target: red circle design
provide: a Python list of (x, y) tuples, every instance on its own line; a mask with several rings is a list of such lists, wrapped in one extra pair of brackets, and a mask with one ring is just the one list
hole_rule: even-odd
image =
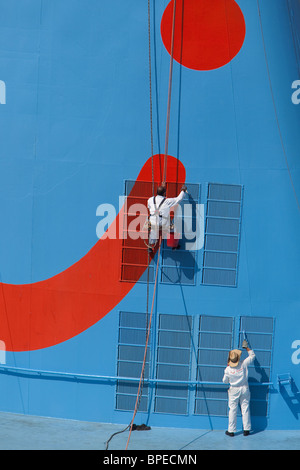
[[(177, 0), (176, 4), (174, 38), (173, 58), (178, 62), (184, 66), (196, 70), (212, 70), (223, 66), (230, 62), (239, 52), (244, 42), (246, 31), (246, 27), (244, 17), (242, 12), (235, 0)], [(164, 12), (161, 23), (161, 34), (163, 42), (170, 55), (171, 53), (171, 45), (173, 17), (174, 0), (171, 0)]]

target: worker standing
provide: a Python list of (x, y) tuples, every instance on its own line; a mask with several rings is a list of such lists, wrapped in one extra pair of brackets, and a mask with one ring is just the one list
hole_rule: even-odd
[[(149, 240), (149, 244), (151, 245), (155, 244), (159, 237), (159, 232), (161, 229), (163, 237), (170, 231), (170, 209), (178, 204), (183, 198), (188, 188), (183, 184), (180, 194), (174, 198), (166, 198), (166, 188), (165, 183), (157, 187), (157, 195), (148, 199), (148, 208), (150, 215), (149, 219), (151, 228), (150, 229)], [(151, 246), (149, 250), (152, 250)]]
[(244, 340), (242, 346), (248, 352), (248, 356), (245, 360), (241, 362), (240, 359), (242, 351), (236, 349), (229, 352), (227, 367), (224, 372), (223, 383), (229, 383), (230, 387), (228, 391), (228, 398), (229, 412), (228, 429), (225, 434), (232, 437), (236, 431), (237, 411), (239, 402), (240, 403), (242, 415), (243, 429), (244, 436), (249, 435), (251, 428), (250, 405), (250, 394), (248, 382), (248, 365), (253, 362), (255, 358), (255, 353), (250, 349), (246, 340)]

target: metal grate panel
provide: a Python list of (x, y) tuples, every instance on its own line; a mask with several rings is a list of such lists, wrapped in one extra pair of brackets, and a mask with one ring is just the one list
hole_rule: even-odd
[[(188, 245), (186, 244), (194, 241), (192, 232), (196, 230), (196, 206), (199, 202), (200, 194), (200, 184), (195, 184), (187, 183), (188, 190), (188, 194), (184, 200), (180, 203), (182, 210), (182, 216), (177, 219), (182, 228), (181, 237), (179, 241), (180, 246), (180, 250), (173, 250), (167, 247), (166, 241), (164, 242), (162, 252), (161, 275), (161, 282), (169, 284), (178, 284), (195, 285), (196, 281), (196, 273), (198, 269), (197, 262), (197, 251), (187, 249)], [(187, 223), (184, 223), (184, 219)]]
[[(251, 416), (268, 416), (269, 386), (264, 384), (271, 382), (273, 338), (274, 332), (274, 319), (270, 317), (241, 316), (236, 323), (233, 317), (200, 315), (198, 323), (194, 317), (185, 315), (159, 314), (156, 332), (151, 333), (150, 343), (157, 345), (155, 354), (151, 355), (149, 346), (146, 358), (145, 377), (139, 411), (145, 411), (149, 408), (158, 413), (207, 415), (216, 416), (227, 416), (228, 401), (227, 392), (228, 388), (221, 383), (226, 365), (229, 350), (233, 348), (233, 338), (237, 338), (240, 349), (245, 334), (256, 355), (256, 360), (249, 368), (249, 384), (251, 392)], [(127, 312), (121, 311), (119, 317), (119, 335), (117, 361), (117, 376), (121, 378), (116, 384), (116, 409), (121, 410), (132, 411), (135, 404), (139, 381), (126, 380), (126, 377), (139, 379), (142, 367), (146, 335), (147, 317), (145, 313)], [(243, 350), (242, 360), (247, 356), (247, 352)], [(148, 396), (154, 397), (149, 404)], [(147, 393), (151, 389), (153, 393)]]
[[(192, 317), (181, 315), (173, 315), (159, 314), (158, 340), (156, 374), (156, 378), (160, 380), (181, 381), (185, 382), (190, 380), (191, 346)], [(188, 414), (188, 384), (163, 384), (157, 383), (155, 390), (155, 411), (161, 413), (184, 414)]]
[[(200, 382), (221, 382), (228, 356), (228, 352), (232, 347), (234, 322), (232, 317), (223, 317), (201, 316), (199, 324), (197, 364), (197, 380)], [(228, 400), (227, 391), (222, 385), (213, 386), (200, 384), (196, 386), (195, 404), (194, 413), (204, 415), (227, 416), (227, 404)]]
[(202, 284), (207, 285), (235, 287), (237, 284), (237, 276), (240, 234), (242, 203), (242, 186), (225, 184), (209, 183), (207, 193), (205, 237), (203, 261)]
[[(121, 311), (119, 314), (119, 334), (118, 345), (117, 368), (117, 376), (122, 377), (135, 378), (139, 379), (141, 374), (145, 350), (147, 327), (147, 315), (144, 313), (128, 312)], [(138, 381), (134, 382), (123, 380), (118, 380), (116, 388), (116, 409), (121, 410), (130, 411), (134, 409), (136, 398), (138, 391)], [(145, 383), (142, 390), (142, 395), (139, 407), (139, 411), (146, 411), (148, 404), (148, 385)], [(148, 345), (146, 360), (144, 377), (149, 378), (150, 353), (150, 349)]]
[[(148, 257), (147, 246), (145, 242), (147, 234), (144, 224), (148, 217), (147, 202), (152, 193), (152, 182), (148, 181), (141, 181), (125, 180), (125, 194), (126, 200), (124, 218), (124, 231), (122, 235), (121, 273), (120, 280), (128, 282), (154, 282), (154, 268), (151, 263), (148, 270)], [(140, 215), (143, 217), (143, 221), (142, 226), (133, 224), (135, 218)], [(137, 213), (134, 204), (141, 204), (143, 208), (142, 212)], [(139, 232), (138, 234), (135, 230)]]

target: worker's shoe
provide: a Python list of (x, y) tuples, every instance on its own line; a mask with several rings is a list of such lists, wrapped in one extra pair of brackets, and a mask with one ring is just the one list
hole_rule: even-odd
[(225, 434), (231, 437), (234, 437), (234, 433), (232, 432), (226, 431)]
[(250, 431), (248, 430), (244, 431), (243, 434), (244, 436), (248, 436), (250, 433)]

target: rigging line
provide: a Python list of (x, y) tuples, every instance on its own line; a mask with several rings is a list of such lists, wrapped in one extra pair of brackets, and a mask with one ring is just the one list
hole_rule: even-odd
[(174, 0), (173, 11), (172, 29), (171, 44), (170, 64), (169, 75), (168, 96), (167, 113), (166, 132), (165, 143), (164, 166), (163, 181), (165, 184), (166, 180), (167, 160), (168, 149), (169, 135), (170, 120), (171, 98), (172, 87), (173, 65), (173, 57), (175, 29), (176, 7), (176, 0)]
[(293, 41), (294, 48), (297, 65), (299, 77), (300, 77), (300, 64), (299, 60), (300, 56), (300, 47), (297, 35), (295, 23), (294, 25), (294, 13), (292, 9), (292, 7), (290, 3), (290, 0), (286, 0), (289, 18), (290, 25)]
[[(148, 287), (147, 290), (147, 332), (144, 356), (136, 400), (133, 416), (130, 425), (130, 429), (126, 447), (127, 450), (129, 443), (133, 426), (134, 420), (140, 404), (142, 388), (143, 388), (145, 367), (149, 339), (155, 298), (156, 294), (158, 273), (159, 264), (161, 247), (161, 236), (160, 234), (159, 247), (157, 255), (157, 260), (155, 280), (152, 302), (150, 317), (148, 322)], [(174, 0), (173, 11), (173, 18), (171, 44), (170, 65), (169, 78), (167, 114), (166, 135), (164, 163), (163, 183), (164, 181), (165, 183), (166, 177), (168, 146), (170, 120), (171, 98), (172, 85), (173, 63), (174, 36), (175, 24), (176, 0)], [(151, 62), (151, 45), (150, 10), (150, 0), (148, 0), (148, 30), (149, 52), (149, 70), (150, 92), (150, 111), (151, 133), (152, 172), (152, 181), (153, 195), (154, 193), (154, 179), (153, 156), (153, 139), (152, 116), (152, 105)], [(147, 281), (147, 285), (149, 285), (149, 271), (148, 272)], [(148, 257), (148, 270), (149, 270), (149, 255)]]
[(132, 419), (130, 425), (130, 429), (128, 438), (125, 450), (129, 449), (128, 448), (129, 443), (131, 435), (133, 425), (136, 414), (138, 410), (138, 407), (140, 399), (140, 395), (141, 387), (144, 375), (145, 366), (149, 339), (150, 334), (152, 317), (153, 313), (154, 304), (156, 293), (158, 274), (159, 263), (161, 246), (161, 236), (160, 234), (159, 242), (159, 246), (157, 256), (156, 274), (153, 294), (151, 310), (148, 328), (146, 340), (145, 349), (142, 368), (137, 395), (136, 402)]
[[(154, 191), (155, 193), (154, 170), (154, 159), (153, 129), (153, 111), (152, 88), (152, 66), (151, 55), (152, 57), (151, 48), (151, 0), (148, 0), (148, 49), (149, 71), (149, 90), (150, 112), (150, 124), (151, 146), (151, 156), (152, 178), (152, 189), (153, 197), (155, 196)], [(150, 266), (150, 255), (148, 249), (147, 266), (147, 288), (146, 311), (146, 331), (148, 328), (149, 306), (149, 300)]]
[[(148, 51), (149, 73), (149, 97), (150, 107), (149, 105), (150, 111), (150, 125), (151, 147), (151, 157), (152, 179), (152, 189), (153, 197), (155, 196), (154, 191), (155, 191), (154, 172), (154, 163), (153, 156), (154, 152), (153, 135), (153, 111), (152, 88), (152, 66), (151, 55), (152, 57), (151, 50), (151, 0), (148, 0)], [(147, 290), (146, 311), (146, 328), (148, 328), (149, 301), (149, 293), (150, 261), (150, 256), (148, 250), (148, 257), (147, 262), (148, 260), (147, 266), (148, 264), (147, 273)]]
[(105, 441), (106, 446), (105, 450), (108, 450), (109, 444), (113, 437), (116, 435), (120, 434), (124, 432), (128, 429), (130, 425), (127, 425), (126, 428), (123, 429), (112, 434), (106, 442)]
[(300, 210), (300, 206), (296, 191), (292, 177), (292, 176), (288, 161), (282, 134), (280, 126), (274, 94), (271, 77), (269, 65), (267, 56), (265, 40), (263, 30), (262, 22), (260, 5), (259, 4), (259, 0), (257, 0), (258, 13), (261, 32), (264, 52), (265, 59), (268, 77), (270, 90), (271, 93), (274, 110), (276, 121), (280, 139), (283, 152), (287, 168), (290, 180), (294, 194), (299, 210)]
[[(150, 124), (151, 146), (151, 157), (152, 179), (152, 192), (154, 197), (154, 173), (153, 150), (153, 114), (152, 109), (153, 111), (152, 98), (152, 78), (151, 55), (151, 15), (150, 0), (148, 0), (148, 50), (149, 72), (149, 90), (150, 112)], [(148, 326), (148, 319), (149, 297), (149, 273), (150, 265), (149, 267), (150, 260), (149, 251), (148, 254), (147, 283), (147, 291), (146, 312), (147, 316), (146, 323), (147, 328)]]
[[(242, 187), (241, 165), (240, 156), (240, 149), (238, 135), (238, 123), (236, 101), (234, 84), (233, 65), (231, 59), (229, 63), (230, 71), (232, 98), (234, 119), (236, 150), (237, 163), (238, 167), (238, 173), (239, 183)], [(246, 262), (248, 283), (248, 287), (250, 307), (250, 315), (252, 315), (252, 308), (251, 291), (250, 284), (249, 267), (248, 256), (248, 252), (246, 249)], [(226, 17), (227, 35), (229, 51), (231, 52), (231, 45), (229, 31), (228, 12), (226, 7), (225, 9)], [(245, 229), (244, 237), (246, 246), (247, 246), (247, 232)], [(232, 54), (230, 53), (230, 57)]]
[(151, 56), (151, 15), (150, 0), (148, 0), (148, 42), (149, 64), (149, 89), (150, 111), (150, 126), (151, 142), (152, 172), (152, 187), (153, 197), (154, 195), (154, 170), (153, 155), (154, 151), (153, 138), (153, 110), (152, 89), (152, 77)]
[[(147, 287), (146, 310), (146, 327), (145, 348), (145, 352), (139, 384), (133, 418), (130, 424), (123, 429), (111, 435), (109, 439), (106, 442), (106, 450), (108, 449), (109, 443), (114, 436), (121, 433), (125, 432), (130, 427), (129, 435), (127, 443), (126, 448), (127, 449), (129, 442), (135, 417), (137, 411), (139, 407), (142, 395), (142, 392), (144, 384), (144, 374), (150, 328), (151, 328), (151, 321), (152, 311), (151, 313), (150, 320), (148, 324), (149, 310), (149, 298), (150, 264), (150, 256), (148, 250), (147, 265)], [(152, 93), (152, 78), (151, 55), (151, 15), (150, 0), (148, 0), (148, 50), (149, 72), (149, 80), (150, 124), (151, 146), (151, 156), (152, 178), (152, 191), (154, 197), (154, 163), (153, 156), (154, 152), (153, 139), (153, 115), (152, 108), (153, 110)], [(160, 245), (159, 250), (160, 252)], [(159, 261), (159, 254), (158, 259)], [(155, 290), (154, 293), (155, 296)]]

